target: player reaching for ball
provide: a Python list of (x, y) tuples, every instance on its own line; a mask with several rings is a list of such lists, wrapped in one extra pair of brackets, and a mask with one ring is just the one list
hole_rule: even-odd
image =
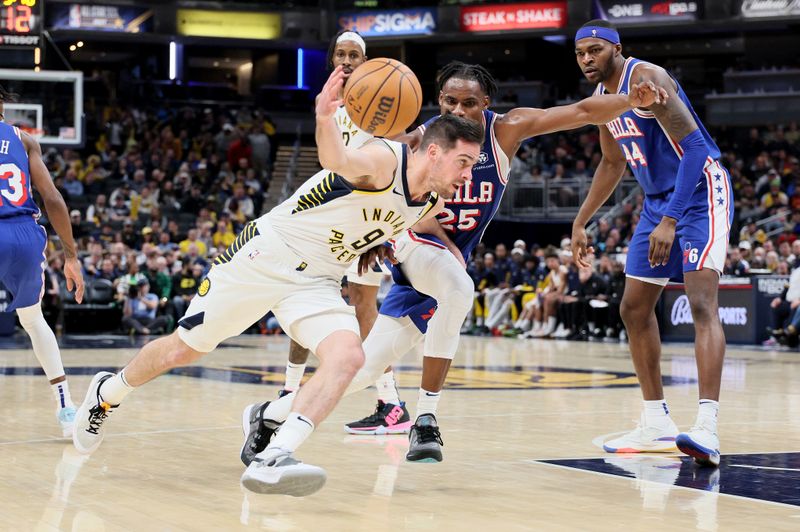
[[(442, 461), (441, 437), (435, 414), (443, 385), (458, 344), (460, 327), (473, 302), (473, 282), (465, 270), (465, 261), (480, 240), (485, 229), (498, 209), (507, 181), (510, 159), (524, 140), (533, 136), (593, 124), (605, 124), (630, 109), (664, 101), (667, 92), (651, 83), (632, 84), (630, 94), (594, 96), (571, 105), (546, 109), (516, 108), (501, 116), (487, 109), (496, 90), (496, 82), (482, 66), (453, 62), (443, 68), (438, 78), (440, 115), (409, 134), (409, 144), (416, 147), (440, 117), (459, 116), (485, 127), (480, 161), (473, 171), (472, 179), (458, 189), (438, 218), (463, 255), (459, 261), (435, 235), (407, 231), (395, 239), (395, 255), (402, 265), (393, 268), (396, 282), (382, 304), (378, 318), (364, 343), (366, 361), (348, 389), (348, 394), (365, 388), (383, 372), (424, 339), (423, 373), (417, 408), (417, 419), (409, 434), (410, 441), (407, 459), (411, 461)], [(271, 403), (252, 407), (263, 411), (264, 424), (250, 424), (259, 430), (247, 439), (241, 455), (251, 455), (268, 441), (276, 427), (290, 413), (293, 393)], [(374, 415), (347, 425), (348, 432), (367, 434), (383, 433), (396, 422), (396, 415), (380, 402)]]
[(438, 213), (444, 201), (471, 177), (471, 168), (478, 158), (484, 134), (479, 124), (454, 116), (443, 117), (428, 128), (417, 151), (412, 153), (405, 145), (387, 140), (374, 140), (357, 149), (345, 147), (334, 118), (344, 77), (342, 66), (335, 68), (318, 97), (316, 107), (316, 139), (322, 171), (314, 175), (289, 198), (268, 213), (247, 225), (232, 245), (218, 257), (174, 334), (149, 342), (119, 374), (100, 372), (92, 379), (85, 400), (76, 414), (73, 441), (79, 452), (93, 452), (102, 441), (107, 421), (123, 399), (134, 389), (174, 367), (191, 364), (215, 348), (222, 340), (239, 334), (271, 309), (291, 338), (312, 349), (320, 361), (320, 367), (297, 394), (297, 399), (278, 436), (252, 461), (242, 477), (243, 484), (252, 491), (300, 496), (315, 492), (326, 482), (325, 470), (296, 461), (292, 454), (330, 412), (365, 361), (354, 311), (340, 297), (340, 280), (349, 265), (366, 249), (383, 243), (407, 228)]
[[(375, 266), (362, 274), (358, 274), (358, 265), (355, 260), (346, 273), (350, 304), (354, 306), (362, 340), (368, 335), (378, 315), (376, 300), (382, 278), (390, 273), (385, 267)], [(365, 41), (356, 31), (341, 30), (332, 40), (328, 53), (328, 64), (331, 69), (341, 66), (345, 83), (354, 70), (367, 60)], [(286, 368), (284, 388), (278, 393), (280, 397), (298, 389), (305, 370), (310, 351), (292, 339), (290, 343), (289, 356)], [(351, 148), (358, 148), (374, 137), (358, 127), (348, 115), (344, 105), (340, 105), (336, 110), (334, 119), (340, 131), (344, 145)], [(397, 399), (397, 391), (393, 373), (391, 371), (382, 375), (376, 384), (382, 392), (381, 399), (390, 404)], [(406, 410), (401, 424), (406, 432), (411, 424)]]

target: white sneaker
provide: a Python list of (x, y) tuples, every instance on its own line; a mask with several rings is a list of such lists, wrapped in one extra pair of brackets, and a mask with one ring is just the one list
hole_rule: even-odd
[(552, 334), (553, 338), (558, 338), (560, 339), (565, 338), (571, 334), (573, 332), (569, 329), (565, 328), (563, 324), (559, 323), (559, 324), (555, 332)]
[(624, 435), (606, 442), (603, 447), (606, 452), (613, 453), (642, 453), (673, 452), (677, 451), (675, 441), (679, 431), (670, 417), (664, 427), (645, 426), (644, 413), (642, 413), (640, 422), (634, 430)]
[(76, 412), (75, 406), (67, 406), (69, 407), (59, 408), (56, 414), (57, 419), (61, 428), (63, 437), (68, 438), (72, 436), (74, 420)]
[(700, 423), (692, 427), (688, 432), (679, 434), (676, 439), (676, 444), (679, 450), (683, 453), (693, 457), (697, 464), (707, 466), (718, 466), (720, 462), (719, 438), (714, 429), (704, 424)]
[(319, 467), (303, 463), (293, 458), (291, 452), (281, 449), (268, 449), (254, 458), (241, 478), (242, 485), (249, 490), (257, 493), (270, 494), (280, 494), (298, 497), (312, 494), (322, 488), (326, 481), (327, 476), (325, 470)]
[(99, 392), (99, 386), (115, 374), (108, 372), (100, 372), (95, 375), (90, 384), (85, 398), (75, 415), (72, 438), (75, 448), (81, 453), (90, 455), (101, 443), (104, 436), (104, 423), (107, 418), (118, 405), (112, 405), (103, 400)]

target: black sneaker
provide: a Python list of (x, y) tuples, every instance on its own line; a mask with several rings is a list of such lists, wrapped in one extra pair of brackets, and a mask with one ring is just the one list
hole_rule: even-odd
[(276, 421), (263, 418), (264, 411), (270, 403), (269, 401), (262, 404), (257, 403), (249, 405), (244, 409), (242, 417), (242, 425), (244, 436), (244, 440), (240, 455), (242, 462), (248, 467), (256, 455), (265, 449), (272, 437), (282, 424)]
[(281, 389), (278, 393), (278, 397), (279, 399), (291, 393), (294, 393), (290, 390), (285, 389)]
[(404, 434), (408, 433), (411, 426), (410, 416), (404, 401), (397, 405), (383, 402), (379, 400), (376, 409), (374, 413), (358, 421), (352, 422), (345, 425), (345, 431), (350, 434), (376, 435), (395, 434)]
[(432, 414), (423, 414), (417, 418), (416, 422), (411, 428), (409, 435), (409, 450), (406, 456), (407, 461), (424, 462), (441, 462), (443, 458), (441, 448), (443, 443), (435, 416)]

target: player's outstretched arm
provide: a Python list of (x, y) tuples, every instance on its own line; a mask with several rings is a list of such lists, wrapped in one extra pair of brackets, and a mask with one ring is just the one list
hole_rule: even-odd
[(343, 84), (344, 76), (341, 66), (333, 71), (317, 98), (316, 107), (316, 129), (315, 134), (320, 165), (325, 169), (341, 175), (357, 186), (372, 186), (380, 189), (382, 183), (387, 185), (395, 169), (397, 162), (393, 152), (384, 142), (372, 142), (357, 149), (347, 148), (344, 144), (341, 133), (333, 118), (337, 108), (341, 105), (342, 101), (339, 95)]
[(84, 290), (84, 282), (81, 267), (76, 254), (76, 249), (67, 207), (62, 196), (55, 186), (47, 169), (42, 159), (41, 148), (37, 140), (23, 132), (23, 142), (28, 153), (31, 182), (41, 196), (49, 220), (61, 240), (65, 255), (64, 268), (68, 291), (75, 290), (75, 298), (78, 303), (82, 302)]
[(574, 262), (580, 267), (587, 267), (591, 265), (587, 260), (587, 255), (593, 253), (593, 248), (587, 246), (587, 238), (585, 230), (585, 226), (598, 210), (608, 199), (618, 184), (623, 175), (627, 163), (622, 151), (605, 126), (599, 126), (602, 159), (593, 177), (590, 188), (573, 223), (571, 242)]
[(632, 87), (629, 95), (602, 95), (592, 96), (573, 104), (545, 109), (525, 108), (515, 108), (504, 115), (501, 120), (503, 124), (502, 131), (498, 133), (501, 143), (505, 145), (504, 139), (517, 143), (534, 136), (581, 127), (592, 124), (600, 125), (611, 121), (630, 109), (638, 107), (647, 107), (656, 103), (660, 103), (667, 98), (667, 91), (654, 83), (646, 81)]
[(682, 154), (675, 182), (675, 187), (659, 224), (650, 235), (649, 259), (651, 266), (663, 265), (667, 264), (674, 239), (677, 221), (682, 217), (689, 199), (702, 176), (702, 172), (708, 157), (708, 146), (689, 109), (677, 95), (676, 86), (665, 70), (655, 66), (643, 65), (635, 70), (638, 83), (655, 83), (665, 87), (669, 96), (666, 102), (654, 104), (650, 109), (669, 137), (680, 145)]

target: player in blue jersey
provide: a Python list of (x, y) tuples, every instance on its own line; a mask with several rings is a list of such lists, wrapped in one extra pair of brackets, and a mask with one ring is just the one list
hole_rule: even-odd
[[(644, 399), (644, 409), (639, 426), (631, 432), (604, 444), (607, 452), (670, 452), (677, 447), (701, 464), (717, 465), (719, 461), (719, 441), (717, 433), (718, 402), (725, 347), (725, 337), (718, 315), (718, 285), (725, 261), (733, 212), (732, 189), (729, 174), (719, 161), (720, 151), (697, 116), (680, 85), (661, 67), (623, 55), (618, 32), (604, 20), (592, 20), (578, 31), (575, 40), (576, 61), (587, 79), (598, 84), (596, 94), (625, 94), (633, 83), (651, 82), (665, 88), (670, 96), (665, 103), (639, 107), (624, 113), (599, 128), (603, 156), (588, 194), (573, 225), (572, 246), (577, 266), (587, 266), (587, 239), (584, 227), (615, 188), (628, 164), (646, 195), (641, 219), (631, 240), (626, 263), (626, 283), (620, 311), (630, 340), (630, 349)], [(681, 280), (685, 283), (696, 331), (695, 349), (699, 381), (699, 408), (695, 424), (688, 432), (680, 433), (670, 417), (663, 391), (660, 367), (661, 344), (654, 308), (669, 279)]]
[(4, 102), (14, 101), (15, 95), (0, 88), (0, 280), (11, 295), (11, 302), (5, 311), (16, 311), (20, 322), (30, 338), (34, 352), (49, 380), (57, 404), (56, 416), (65, 437), (71, 434), (75, 411), (70, 395), (56, 338), (42, 314), (41, 301), (44, 290), (47, 237), (45, 229), (37, 223), (40, 212), (33, 198), (33, 185), (41, 196), (49, 219), (61, 240), (65, 255), (64, 272), (69, 290), (75, 289), (75, 299), (82, 302), (84, 287), (80, 264), (77, 259), (68, 210), (61, 195), (56, 188), (42, 159), (41, 149), (37, 141), (16, 127), (4, 123)]
[[(409, 433), (410, 447), (406, 458), (413, 461), (441, 461), (441, 438), (435, 415), (442, 387), (458, 344), (460, 328), (473, 302), (474, 283), (465, 270), (465, 261), (480, 240), (486, 227), (496, 212), (506, 185), (511, 159), (525, 139), (538, 135), (606, 121), (634, 107), (660, 100), (666, 94), (651, 83), (634, 86), (630, 95), (592, 97), (572, 105), (547, 109), (518, 108), (501, 115), (488, 110), (497, 85), (488, 71), (480, 66), (454, 62), (444, 67), (437, 80), (441, 115), (454, 114), (485, 125), (485, 137), (479, 160), (473, 169), (471, 181), (457, 189), (438, 220), (423, 228), (417, 226), (395, 240), (395, 258), (403, 265), (392, 272), (396, 282), (382, 304), (378, 318), (364, 344), (366, 361), (346, 393), (361, 390), (376, 380), (384, 370), (424, 339), (423, 373), (415, 423)], [(385, 404), (379, 402), (376, 413), (363, 420), (348, 425), (348, 432), (366, 434), (390, 433), (399, 420), (407, 415), (403, 404)], [(267, 421), (252, 440), (266, 443), (277, 425), (288, 415), (293, 393), (265, 406), (263, 417)], [(418, 145), (429, 121), (403, 139), (413, 148)], [(361, 259), (364, 267), (371, 263), (371, 253)]]

